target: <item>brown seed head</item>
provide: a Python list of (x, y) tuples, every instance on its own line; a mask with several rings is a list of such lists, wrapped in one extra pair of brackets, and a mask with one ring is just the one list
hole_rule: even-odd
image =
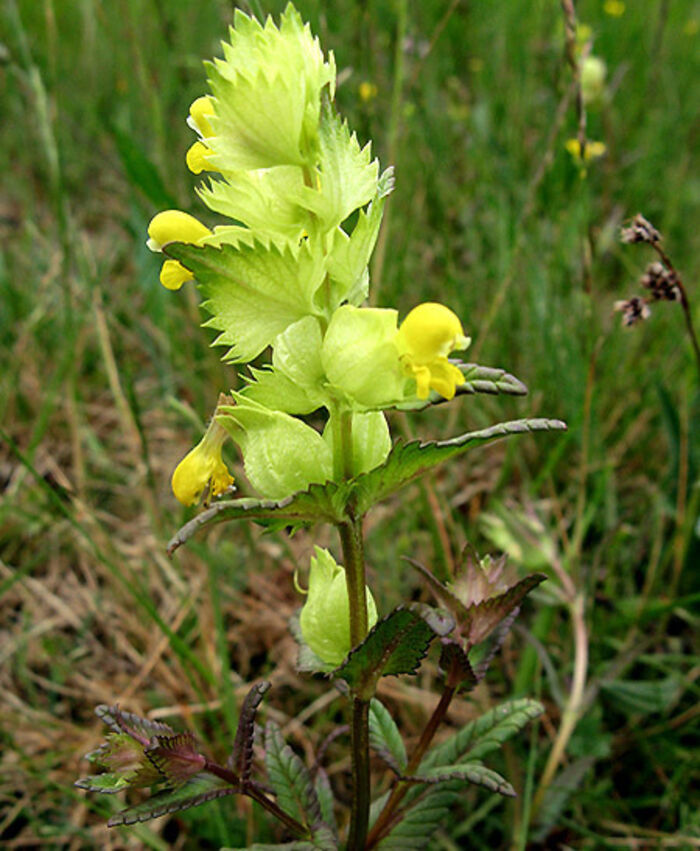
[(676, 301), (680, 300), (680, 291), (675, 271), (668, 269), (662, 262), (656, 261), (649, 264), (644, 274), (640, 280), (641, 285), (650, 292), (653, 299), (658, 300)]
[(661, 233), (641, 214), (637, 214), (634, 218), (629, 226), (621, 229), (620, 238), (621, 242), (626, 243), (658, 243), (661, 239)]
[(622, 312), (622, 325), (629, 328), (638, 322), (648, 319), (650, 315), (650, 309), (646, 301), (642, 298), (636, 296), (626, 300), (615, 301), (614, 310)]

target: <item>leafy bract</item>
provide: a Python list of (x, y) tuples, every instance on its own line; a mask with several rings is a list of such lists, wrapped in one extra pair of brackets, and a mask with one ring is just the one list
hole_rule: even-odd
[(371, 145), (361, 148), (355, 135), (350, 133), (348, 126), (335, 112), (328, 102), (323, 108), (319, 128), (319, 167), (314, 170), (309, 186), (301, 186), (294, 199), (318, 219), (322, 232), (333, 230), (356, 209), (368, 203), (376, 194), (378, 175), (378, 160), (371, 160)]
[(268, 721), (265, 731), (265, 762), (269, 778), (281, 809), (310, 828), (321, 823), (321, 807), (310, 774), (301, 760), (289, 746), (285, 744), (279, 726), (272, 721)]
[(539, 702), (528, 699), (520, 699), (503, 704), (493, 709), (466, 725), (457, 733), (428, 752), (419, 767), (417, 774), (422, 775), (434, 768), (454, 765), (463, 762), (481, 759), (488, 753), (499, 748), (501, 744), (516, 733), (545, 710)]
[(370, 700), (374, 693), (378, 681), (382, 676), (415, 673), (434, 637), (448, 634), (454, 626), (454, 621), (437, 610), (420, 604), (413, 604), (409, 607), (400, 606), (376, 624), (362, 643), (352, 650), (343, 664), (334, 671), (334, 676), (345, 680), (357, 697), (363, 700)]
[(388, 496), (422, 474), (446, 461), (460, 456), (475, 447), (507, 436), (538, 431), (557, 431), (567, 429), (563, 421), (546, 419), (523, 419), (498, 424), (482, 430), (468, 433), (448, 440), (436, 442), (423, 442), (415, 441), (405, 444), (401, 441), (396, 442), (385, 463), (355, 480), (353, 494), (357, 512), (362, 515), (377, 502)]
[(314, 312), (313, 296), (325, 277), (325, 264), (322, 256), (311, 251), (306, 240), (299, 246), (256, 241), (251, 244), (198, 246), (182, 243), (169, 243), (164, 249), (166, 254), (182, 263), (196, 278), (203, 296), (202, 306), (211, 316), (204, 324), (221, 332), (214, 344), (230, 346), (224, 359), (234, 362), (248, 362), (254, 358), (291, 324)]
[(335, 231), (333, 248), (329, 255), (327, 266), (331, 289), (330, 301), (333, 305), (345, 300), (356, 306), (360, 305), (367, 296), (369, 280), (367, 269), (369, 261), (377, 239), (382, 219), (385, 200), (394, 187), (393, 168), (388, 168), (379, 179), (375, 196), (367, 210), (360, 210), (356, 224), (350, 236), (340, 227)]
[(407, 762), (407, 757), (403, 740), (397, 726), (386, 707), (378, 699), (374, 698), (370, 701), (369, 722), (370, 745), (398, 775), (404, 772)]

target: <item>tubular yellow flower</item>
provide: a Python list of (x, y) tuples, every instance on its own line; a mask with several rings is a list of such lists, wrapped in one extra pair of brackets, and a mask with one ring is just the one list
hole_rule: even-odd
[[(147, 245), (153, 252), (161, 252), (164, 245), (171, 242), (197, 243), (202, 239), (211, 235), (211, 231), (196, 218), (182, 211), (176, 210), (169, 210), (158, 213), (149, 223)], [(170, 290), (177, 290), (186, 282), (193, 279), (191, 272), (175, 260), (166, 260), (161, 268), (160, 279), (163, 286)]]
[(462, 372), (446, 359), (451, 352), (466, 349), (471, 341), (464, 334), (460, 320), (450, 309), (438, 303), (429, 302), (419, 305), (411, 310), (398, 329), (397, 344), (404, 373), (415, 379), (417, 388), (416, 393), (419, 399), (427, 399), (431, 388), (447, 399), (453, 399), (457, 387), (465, 382)]
[(211, 125), (208, 119), (216, 115), (212, 98), (207, 96), (203, 96), (196, 99), (190, 107), (189, 114), (188, 123), (203, 139), (214, 135)]
[(234, 482), (222, 458), (222, 447), (228, 434), (213, 418), (203, 438), (178, 464), (172, 476), (171, 484), (174, 495), (184, 505), (192, 505), (196, 503), (204, 491), (208, 489), (205, 497), (218, 496), (226, 491)]

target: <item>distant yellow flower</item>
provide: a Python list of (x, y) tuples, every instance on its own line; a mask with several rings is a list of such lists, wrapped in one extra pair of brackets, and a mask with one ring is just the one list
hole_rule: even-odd
[(206, 497), (218, 496), (226, 491), (234, 482), (222, 458), (222, 447), (228, 435), (224, 428), (213, 418), (203, 438), (178, 464), (172, 476), (171, 484), (174, 495), (184, 505), (193, 505), (198, 501), (204, 491), (208, 489)]
[[(182, 242), (196, 244), (202, 239), (211, 235), (211, 231), (196, 218), (182, 211), (176, 210), (168, 210), (157, 214), (149, 223), (147, 245), (153, 252), (161, 252), (164, 245), (173, 242)], [(176, 260), (166, 260), (161, 268), (160, 279), (163, 286), (171, 290), (177, 290), (187, 281), (192, 280), (193, 275)]]
[(428, 399), (431, 388), (447, 399), (453, 399), (457, 387), (463, 384), (465, 380), (461, 371), (447, 360), (447, 356), (453, 351), (466, 349), (471, 341), (464, 334), (460, 320), (450, 309), (441, 304), (429, 302), (413, 308), (399, 327), (397, 341), (401, 364), (406, 375), (415, 379), (417, 388), (416, 393), (419, 399)]
[(626, 7), (625, 3), (620, 0), (605, 0), (603, 7), (604, 12), (608, 15), (614, 17), (620, 17), (625, 13)]
[(689, 18), (686, 22), (683, 28), (684, 35), (692, 36), (696, 35), (700, 29), (700, 20), (696, 18)]
[(369, 81), (364, 81), (359, 84), (358, 90), (359, 96), (362, 101), (367, 102), (375, 98), (378, 93), (378, 89), (377, 85)]
[(602, 157), (606, 152), (606, 147), (603, 142), (590, 140), (586, 140), (583, 157), (581, 155), (581, 144), (578, 138), (570, 138), (565, 144), (566, 149), (571, 155), (577, 164), (581, 164)]

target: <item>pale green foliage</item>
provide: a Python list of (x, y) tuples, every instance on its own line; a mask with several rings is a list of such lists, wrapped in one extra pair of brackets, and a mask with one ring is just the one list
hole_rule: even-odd
[(232, 394), (237, 404), (233, 406), (220, 406), (217, 419), (242, 449), (246, 473), (252, 485), (266, 499), (281, 499), (299, 490), (305, 490), (312, 482), (324, 482), (332, 477), (332, 461), (330, 449), (318, 432), (298, 419), (280, 411), (271, 410), (238, 394)]

